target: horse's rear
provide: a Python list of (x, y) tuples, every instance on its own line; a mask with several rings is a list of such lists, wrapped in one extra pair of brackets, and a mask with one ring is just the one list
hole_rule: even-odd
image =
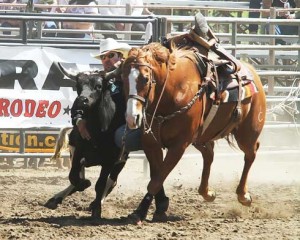
[(247, 65), (248, 68), (252, 73), (254, 77), (254, 82), (257, 88), (258, 92), (253, 94), (251, 98), (244, 100), (242, 107), (242, 118), (238, 128), (233, 131), (234, 136), (240, 149), (245, 153), (244, 158), (245, 162), (241, 179), (236, 191), (239, 200), (242, 204), (247, 205), (251, 205), (251, 197), (247, 191), (246, 180), (247, 182), (247, 176), (252, 164), (255, 160), (257, 151), (259, 147), (259, 143), (258, 139), (260, 134), (262, 131), (265, 122), (266, 110), (266, 102), (264, 90), (261, 82), (260, 78), (253, 67), (249, 65)]
[[(258, 138), (263, 128), (265, 122), (266, 108), (266, 103), (264, 90), (260, 78), (255, 70), (251, 65), (244, 63), (245, 67), (253, 78), (254, 84), (257, 90), (249, 96), (241, 101), (239, 113), (234, 112), (238, 110), (236, 102), (221, 104), (216, 114), (214, 119), (209, 125), (203, 135), (199, 135), (197, 140), (194, 144), (195, 147), (200, 150), (203, 156), (203, 169), (201, 183), (199, 188), (199, 192), (206, 201), (213, 201), (216, 195), (215, 192), (208, 187), (208, 181), (210, 173), (210, 167), (213, 160), (214, 139), (215, 140), (224, 136), (216, 134), (227, 128), (227, 133), (233, 134), (238, 146), (244, 153), (244, 166), (243, 173), (236, 191), (239, 202), (245, 205), (250, 205), (252, 201), (251, 197), (247, 189), (247, 179), (249, 171), (255, 159), (259, 144)], [(202, 127), (199, 131), (203, 131)], [(231, 139), (227, 137), (228, 141)], [(237, 113), (240, 116), (236, 116)]]

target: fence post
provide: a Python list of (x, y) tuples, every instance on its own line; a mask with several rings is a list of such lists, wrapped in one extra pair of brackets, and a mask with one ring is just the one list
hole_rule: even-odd
[[(274, 93), (274, 85), (275, 83), (274, 78), (273, 76), (269, 76), (268, 79), (268, 95), (273, 95)], [(269, 52), (269, 65), (275, 65), (275, 51), (274, 49), (270, 49)], [(275, 19), (276, 17), (276, 9), (273, 7), (271, 7), (270, 10), (270, 19)], [(269, 34), (271, 35), (275, 35), (275, 24), (271, 23), (270, 22), (269, 30)], [(275, 45), (275, 38), (270, 38), (270, 45), (273, 46)]]
[[(132, 12), (132, 6), (130, 4), (126, 4), (126, 14), (127, 16), (131, 16)], [(125, 25), (125, 29), (123, 30), (127, 31), (130, 31), (131, 29), (132, 24), (131, 23), (126, 23)], [(131, 39), (131, 35), (126, 33), (124, 37), (124, 39), (129, 40)]]
[[(236, 47), (237, 42), (237, 24), (238, 23), (234, 22), (232, 24), (232, 45), (234, 45)], [(236, 56), (236, 48), (235, 49), (232, 50), (232, 55), (235, 56)]]
[[(297, 68), (300, 72), (300, 50), (298, 50), (298, 57)], [(300, 44), (300, 26), (298, 26), (298, 44)]]

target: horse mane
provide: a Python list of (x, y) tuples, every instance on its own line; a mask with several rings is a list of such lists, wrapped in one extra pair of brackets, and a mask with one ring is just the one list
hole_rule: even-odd
[(186, 47), (177, 47), (175, 43), (173, 42), (172, 41), (171, 48), (171, 53), (169, 57), (169, 70), (171, 71), (175, 69), (178, 62), (178, 59), (183, 58), (189, 58), (192, 62), (196, 64), (197, 62), (194, 51)]
[(170, 50), (159, 43), (155, 42), (153, 42), (141, 48), (141, 51), (138, 51), (138, 49), (134, 49), (131, 55), (135, 57), (144, 57), (148, 59), (154, 59), (156, 62), (161, 63), (167, 63), (169, 67), (169, 70), (173, 70), (175, 69), (178, 62), (178, 59), (183, 58), (188, 58), (194, 63), (198, 62), (197, 61), (194, 52), (186, 47), (187, 48), (178, 47), (172, 42), (171, 48)]

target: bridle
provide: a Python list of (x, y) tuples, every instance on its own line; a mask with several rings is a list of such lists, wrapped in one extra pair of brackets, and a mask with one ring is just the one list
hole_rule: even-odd
[[(151, 71), (151, 76), (146, 83), (147, 85), (150, 80), (149, 87), (147, 93), (145, 97), (142, 97), (136, 94), (130, 94), (128, 99), (132, 98), (137, 100), (141, 102), (143, 105), (143, 114), (144, 132), (148, 134), (148, 133), (152, 133), (153, 138), (157, 140), (153, 133), (151, 128), (153, 123), (154, 118), (158, 121), (159, 127), (160, 129), (161, 124), (165, 121), (170, 119), (187, 111), (193, 106), (197, 99), (199, 99), (204, 92), (205, 92), (207, 85), (208, 84), (202, 84), (198, 91), (197, 92), (187, 105), (176, 111), (166, 116), (162, 116), (160, 115), (156, 116), (156, 112), (166, 86), (169, 72), (168, 71), (158, 100), (153, 113), (151, 114), (146, 113), (146, 110), (148, 106), (150, 91), (151, 93), (152, 86), (156, 84), (156, 80), (153, 77), (153, 68), (150, 64), (142, 63), (137, 63), (135, 59), (135, 62), (131, 63), (131, 68), (137, 68), (143, 66), (148, 67)], [(147, 119), (147, 115), (151, 117), (150, 125), (149, 123), (148, 125)]]
[(132, 63), (131, 64), (131, 69), (134, 68), (136, 69), (140, 67), (147, 67), (151, 70), (150, 77), (146, 83), (144, 84), (148, 84), (149, 82), (149, 85), (147, 93), (145, 97), (140, 96), (137, 94), (130, 94), (128, 97), (128, 99), (135, 99), (141, 102), (143, 106), (144, 110), (145, 109), (148, 107), (149, 97), (152, 87), (156, 84), (156, 80), (153, 77), (153, 68), (150, 64), (142, 63), (137, 63), (136, 60)]

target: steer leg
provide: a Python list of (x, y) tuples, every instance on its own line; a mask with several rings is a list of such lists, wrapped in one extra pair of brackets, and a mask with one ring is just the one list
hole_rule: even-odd
[(111, 171), (108, 179), (102, 196), (102, 197), (101, 201), (102, 205), (105, 199), (110, 193), (116, 185), (117, 183), (117, 179), (120, 173), (124, 167), (128, 158), (128, 155), (130, 155), (126, 152), (121, 152), (121, 156), (119, 160), (115, 163)]
[(71, 184), (65, 189), (56, 194), (46, 202), (44, 206), (50, 209), (55, 209), (57, 208), (59, 204), (61, 204), (64, 199), (68, 196), (69, 196), (78, 191), (82, 191), (87, 188), (91, 185), (90, 181), (86, 180), (85, 179), (85, 168), (83, 164), (81, 167), (81, 169), (79, 175), (82, 180), (85, 180), (85, 184), (86, 184), (83, 190), (81, 188), (80, 190), (73, 185)]
[(92, 217), (99, 218), (101, 218), (101, 213), (102, 209), (101, 202), (105, 193), (105, 190), (107, 182), (111, 183), (112, 180), (108, 178), (110, 172), (110, 168), (106, 166), (102, 166), (102, 167), (99, 178), (98, 179), (95, 186), (96, 196), (95, 200), (90, 204), (89, 209), (91, 212)]

